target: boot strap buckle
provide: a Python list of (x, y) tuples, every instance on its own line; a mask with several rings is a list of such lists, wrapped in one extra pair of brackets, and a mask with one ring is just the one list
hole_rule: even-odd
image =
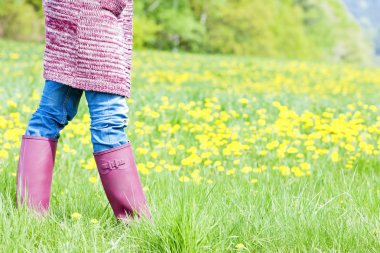
[(122, 169), (124, 169), (122, 165), (126, 164), (124, 159), (115, 159), (110, 161), (109, 161), (105, 163), (101, 164), (100, 171), (101, 174), (107, 174), (113, 170)]

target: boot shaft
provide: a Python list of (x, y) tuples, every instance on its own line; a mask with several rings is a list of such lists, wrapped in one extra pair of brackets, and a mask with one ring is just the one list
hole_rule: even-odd
[(43, 212), (48, 210), (50, 202), (51, 185), (57, 145), (58, 140), (35, 136), (23, 135), (21, 145), (17, 171), (16, 192), (16, 200), (18, 205), (27, 202), (27, 205), (32, 208)]
[(147, 204), (134, 158), (133, 152), (130, 142), (121, 146), (107, 150), (93, 153), (104, 189), (111, 206), (116, 217), (120, 219), (125, 219), (129, 215), (137, 214), (138, 216), (143, 215), (150, 217), (150, 213)]

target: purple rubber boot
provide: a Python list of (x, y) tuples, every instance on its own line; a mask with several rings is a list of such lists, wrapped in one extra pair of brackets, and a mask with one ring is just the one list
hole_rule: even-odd
[(136, 165), (134, 159), (132, 148), (130, 142), (121, 146), (98, 152), (93, 153), (105, 192), (115, 215), (117, 219), (128, 220), (128, 215), (133, 217), (136, 213), (138, 217), (143, 216), (151, 220), (151, 214), (147, 204), (146, 198), (143, 191)]
[(17, 174), (16, 191), (17, 191), (16, 198), (17, 205), (27, 203), (27, 206), (39, 213), (46, 213), (49, 208), (51, 187), (55, 157), (58, 140), (48, 138), (28, 135), (23, 135), (20, 151)]

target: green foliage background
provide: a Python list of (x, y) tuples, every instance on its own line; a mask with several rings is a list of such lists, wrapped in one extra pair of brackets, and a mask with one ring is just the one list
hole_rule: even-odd
[[(371, 59), (371, 46), (354, 20), (350, 17), (343, 4), (338, 0), (189, 0), (140, 0), (135, 2), (134, 11), (134, 38), (135, 48), (155, 48), (165, 50), (231, 54), (246, 55), (246, 54), (267, 57), (357, 62), (368, 63)], [(22, 40), (43, 41), (44, 37), (43, 11), (40, 0), (0, 0), (0, 37)]]

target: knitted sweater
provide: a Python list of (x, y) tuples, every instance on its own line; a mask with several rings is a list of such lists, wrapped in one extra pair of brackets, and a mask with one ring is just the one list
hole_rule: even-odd
[(43, 78), (59, 82), (80, 89), (118, 94), (126, 97), (130, 96), (132, 50), (132, 32), (133, 0), (42, 0), (45, 17), (45, 41)]

